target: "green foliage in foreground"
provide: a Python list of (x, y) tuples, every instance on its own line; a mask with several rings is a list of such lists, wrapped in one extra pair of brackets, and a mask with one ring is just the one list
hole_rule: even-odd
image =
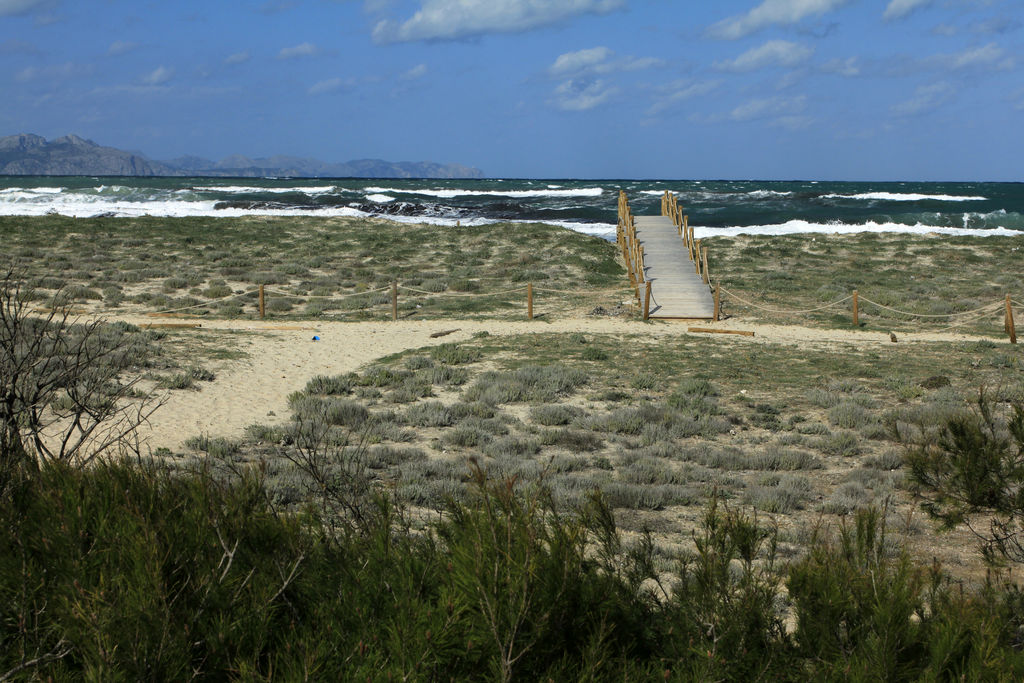
[(413, 680), (810, 680), (1015, 679), (1024, 675), (1024, 656), (1020, 651), (1020, 595), (1004, 585), (973, 594), (951, 589), (936, 572), (923, 572), (884, 542), (877, 513), (863, 513), (838, 541), (826, 540), (789, 570), (788, 599), (795, 606), (796, 624), (791, 634), (783, 626), (781, 573), (774, 568), (774, 531), (710, 503), (691, 552), (670, 575), (656, 572), (649, 538), (627, 545), (617, 532), (610, 511), (597, 500), (578, 515), (557, 512), (539, 489), (526, 493), (480, 480), (474, 496), (425, 530), (412, 532), (385, 498), (340, 534), (329, 534), (314, 515), (282, 516), (270, 505), (258, 476), (250, 471), (229, 482), (205, 472), (175, 475), (139, 465), (103, 464), (81, 471), (54, 462), (16, 483), (0, 505), (0, 677), (108, 680), (242, 679)]

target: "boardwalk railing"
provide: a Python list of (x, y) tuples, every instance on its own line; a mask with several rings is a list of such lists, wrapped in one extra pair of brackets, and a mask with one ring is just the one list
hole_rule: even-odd
[[(643, 247), (637, 239), (636, 234), (635, 218), (632, 213), (628, 199), (624, 191), (620, 190), (618, 204), (617, 243), (619, 244), (637, 305), (641, 304), (641, 285), (648, 293), (650, 285), (647, 281), (644, 271), (644, 258)], [(645, 310), (645, 320), (647, 315)]]

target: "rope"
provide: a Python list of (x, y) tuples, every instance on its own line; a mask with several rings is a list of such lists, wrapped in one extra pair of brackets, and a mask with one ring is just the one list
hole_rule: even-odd
[(852, 295), (843, 298), (820, 307), (804, 310), (776, 309), (767, 308), (746, 300), (731, 292), (723, 287), (721, 287), (721, 291), (744, 304), (772, 313), (787, 314), (804, 314), (827, 309), (852, 299)]
[(1003, 301), (996, 304), (990, 304), (974, 310), (947, 314), (923, 314), (901, 311), (878, 303), (864, 297), (860, 297), (860, 300), (886, 310), (899, 314), (913, 317), (936, 318), (947, 318), (970, 315), (974, 313), (991, 309), (998, 305), (1002, 305)]
[(250, 295), (253, 292), (246, 292), (244, 293), (225, 298), (213, 300), (179, 308), (167, 309), (150, 313), (150, 315), (158, 315), (183, 311), (213, 305)]
[(942, 328), (936, 332), (945, 332), (970, 323), (976, 322), (984, 318), (986, 314), (990, 315), (993, 313), (998, 312), (998, 309), (994, 307), (989, 307), (991, 310), (980, 313), (972, 318), (966, 318), (957, 321), (948, 327)]
[(597, 295), (624, 291), (623, 288), (613, 288), (598, 290), (561, 290), (545, 288), (534, 287), (534, 292), (544, 292), (560, 294), (573, 294), (578, 295), (593, 294)]
[(477, 297), (488, 296), (496, 296), (509, 293), (525, 290), (525, 286), (512, 289), (495, 292), (480, 292), (460, 293), (438, 292), (430, 292), (401, 285), (397, 288), (429, 296), (445, 296), (458, 297), (473, 296)]
[(347, 294), (331, 295), (300, 295), (288, 293), (278, 290), (264, 288), (266, 292), (276, 294), (287, 298), (310, 299), (342, 299), (376, 293), (389, 289), (389, 286), (377, 289), (351, 293)]

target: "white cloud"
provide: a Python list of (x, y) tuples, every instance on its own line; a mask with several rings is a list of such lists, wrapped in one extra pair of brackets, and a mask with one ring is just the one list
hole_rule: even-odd
[(556, 88), (554, 104), (560, 109), (568, 111), (585, 111), (601, 105), (618, 93), (618, 89), (609, 85), (602, 79), (571, 79), (562, 83)]
[(945, 58), (951, 68), (958, 69), (982, 66), (995, 66), (999, 68), (1005, 68), (1013, 64), (1013, 57), (1005, 57), (1005, 52), (993, 42), (983, 46), (972, 48), (956, 54), (950, 55)]
[(148, 74), (144, 75), (141, 79), (141, 81), (144, 85), (153, 86), (161, 85), (169, 81), (174, 76), (174, 69), (160, 66)]
[(809, 16), (820, 16), (846, 4), (851, 0), (764, 0), (761, 4), (744, 14), (727, 18), (711, 26), (707, 31), (710, 36), (721, 39), (732, 40), (744, 37), (772, 25), (789, 25), (794, 24)]
[(911, 116), (925, 113), (940, 107), (952, 99), (955, 94), (955, 89), (948, 82), (939, 82), (931, 85), (920, 86), (916, 89), (913, 97), (901, 103), (894, 105), (891, 109), (893, 113), (902, 116)]
[(582, 71), (604, 63), (614, 52), (606, 47), (594, 47), (563, 54), (558, 57), (549, 69), (549, 73), (554, 76), (558, 76)]
[(614, 59), (615, 52), (606, 47), (601, 46), (563, 54), (558, 57), (548, 69), (550, 75), (557, 78), (563, 78), (569, 76), (607, 74), (618, 72), (634, 71), (663, 65), (663, 61), (655, 58), (646, 58), (627, 56)]
[(305, 42), (298, 45), (291, 47), (282, 48), (278, 55), (278, 59), (288, 59), (315, 55), (319, 50), (313, 43)]
[(351, 81), (347, 81), (340, 78), (330, 78), (316, 83), (308, 89), (308, 94), (315, 95), (325, 94), (337, 91), (349, 85)]
[(654, 102), (647, 112), (648, 116), (655, 116), (680, 103), (712, 92), (721, 85), (721, 81), (713, 81), (693, 82), (680, 80), (668, 84), (660, 88)]
[(0, 16), (21, 16), (29, 14), (37, 9), (42, 9), (53, 5), (49, 0), (0, 0)]
[(224, 59), (224, 64), (229, 65), (235, 65), (244, 63), (250, 60), (252, 56), (248, 50), (237, 53), (235, 53)]
[(802, 112), (806, 106), (806, 96), (801, 95), (794, 97), (775, 97), (751, 100), (733, 109), (728, 117), (734, 121), (748, 121), (762, 118), (791, 116)]
[(733, 60), (727, 60), (715, 63), (715, 68), (726, 71), (746, 72), (768, 67), (793, 67), (801, 64), (811, 57), (814, 51), (812, 48), (785, 40), (773, 40), (745, 52)]
[(398, 22), (389, 20), (380, 21), (373, 30), (373, 39), (381, 43), (441, 40), (454, 40), (496, 33), (516, 33), (551, 25), (580, 15), (605, 13), (623, 6), (625, 0), (421, 0), (421, 8), (407, 20)]
[(424, 64), (421, 63), (413, 67), (404, 73), (401, 77), (404, 80), (414, 80), (424, 77), (428, 72), (428, 67)]
[(124, 41), (116, 41), (110, 45), (107, 51), (107, 56), (119, 56), (130, 52), (138, 48), (140, 44), (136, 42)]
[(933, 0), (891, 0), (883, 13), (883, 18), (888, 21), (900, 19), (905, 17), (917, 9), (925, 7), (931, 4)]

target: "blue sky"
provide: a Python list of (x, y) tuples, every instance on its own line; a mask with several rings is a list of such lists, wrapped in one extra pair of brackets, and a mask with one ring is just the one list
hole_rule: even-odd
[(188, 0), (0, 0), (0, 135), (31, 132), (50, 138), (73, 132), (106, 145), (142, 151), (153, 158), (296, 155), (337, 162), (360, 158), (464, 163), (495, 177), (594, 177), (903, 180), (1024, 180), (1024, 0), (725, 0), (714, 2), (671, 0)]

